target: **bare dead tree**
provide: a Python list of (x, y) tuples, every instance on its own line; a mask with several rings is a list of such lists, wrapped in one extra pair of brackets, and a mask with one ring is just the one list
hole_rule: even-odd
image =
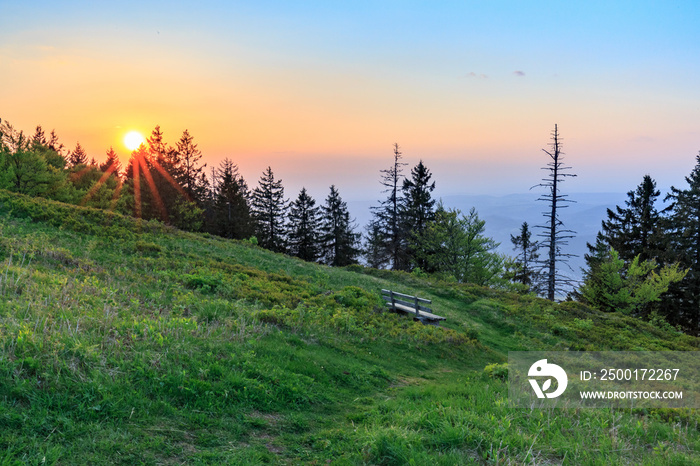
[(404, 252), (405, 240), (405, 233), (402, 229), (400, 216), (401, 202), (402, 167), (408, 164), (401, 162), (402, 154), (399, 149), (399, 145), (395, 143), (393, 148), (394, 158), (391, 168), (385, 170), (381, 170), (382, 176), (381, 184), (386, 188), (383, 192), (388, 193), (388, 197), (377, 206), (371, 208), (373, 219), (368, 227), (371, 234), (369, 240), (368, 249), (373, 249), (374, 258), (370, 260), (378, 265), (390, 264), (393, 270), (406, 270), (408, 266)]
[(566, 203), (576, 202), (568, 199), (568, 195), (561, 193), (561, 183), (568, 177), (575, 177), (576, 174), (564, 173), (572, 168), (563, 164), (563, 154), (557, 124), (552, 134), (551, 150), (542, 149), (551, 159), (547, 166), (542, 168), (550, 173), (539, 184), (532, 187), (545, 187), (548, 191), (536, 200), (549, 203), (549, 209), (542, 214), (547, 220), (544, 225), (536, 225), (543, 232), (537, 235), (544, 238), (540, 245), (549, 252), (544, 260), (539, 261), (542, 267), (542, 271), (545, 276), (546, 294), (547, 299), (554, 301), (557, 293), (565, 293), (575, 284), (573, 279), (562, 274), (558, 270), (558, 264), (568, 264), (569, 258), (577, 256), (563, 252), (563, 247), (568, 245), (568, 240), (574, 237), (576, 232), (565, 228), (559, 216), (560, 209), (568, 207)]

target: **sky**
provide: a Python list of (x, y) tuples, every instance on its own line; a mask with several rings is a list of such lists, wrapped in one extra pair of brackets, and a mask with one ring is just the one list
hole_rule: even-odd
[(381, 199), (380, 170), (392, 165), (392, 144), (399, 143), (408, 170), (421, 159), (433, 173), (438, 195), (469, 194), (499, 195), (524, 192), (539, 182), (549, 158), (542, 152), (556, 123), (562, 136), (565, 160), (577, 177), (567, 180), (566, 189), (575, 192), (625, 192), (633, 189), (650, 173), (662, 189), (684, 185), (700, 147), (700, 1), (409, 1), (259, 1), (135, 2), (54, 1), (0, 2), (0, 118), (30, 133), (39, 124), (48, 132), (53, 128), (68, 149), (78, 143), (101, 162), (112, 145), (125, 162), (129, 155), (122, 138), (133, 129), (147, 136), (158, 124), (172, 145), (187, 128), (211, 168), (228, 156), (253, 187), (268, 164), (285, 185), (287, 197), (294, 198), (303, 185), (317, 198), (324, 198), (333, 183), (345, 199)]

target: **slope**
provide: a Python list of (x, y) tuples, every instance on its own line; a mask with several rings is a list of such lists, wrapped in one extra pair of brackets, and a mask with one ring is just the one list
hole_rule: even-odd
[[(0, 287), (0, 454), (4, 464), (383, 464), (555, 463), (576, 464), (692, 464), (700, 460), (697, 413), (686, 410), (634, 412), (618, 410), (519, 410), (508, 407), (506, 386), (495, 363), (505, 363), (508, 350), (557, 349), (650, 349), (697, 350), (699, 340), (618, 315), (602, 314), (574, 303), (552, 304), (543, 300), (466, 285), (439, 283), (411, 275), (353, 267), (333, 269), (265, 251), (251, 244), (188, 233), (110, 213), (0, 192), (0, 253), (3, 266)], [(427, 297), (447, 320), (443, 328), (424, 326), (383, 311), (379, 291), (382, 287)]]

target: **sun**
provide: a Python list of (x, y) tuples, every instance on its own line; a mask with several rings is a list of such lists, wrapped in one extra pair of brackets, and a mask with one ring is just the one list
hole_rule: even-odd
[(142, 134), (137, 131), (130, 131), (125, 135), (123, 140), (125, 145), (129, 150), (133, 151), (139, 148), (141, 144), (145, 143), (145, 139)]

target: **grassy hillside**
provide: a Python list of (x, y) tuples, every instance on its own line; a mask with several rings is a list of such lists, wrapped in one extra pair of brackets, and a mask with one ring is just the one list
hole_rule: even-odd
[[(0, 192), (0, 464), (606, 464), (699, 464), (700, 456), (699, 414), (689, 410), (529, 410), (508, 408), (506, 386), (495, 363), (505, 363), (508, 350), (698, 350), (699, 340), (622, 316), (603, 314), (574, 303), (557, 304), (472, 286), (438, 283), (410, 275), (354, 267), (334, 269), (271, 253), (250, 244), (182, 232), (109, 213)], [(421, 325), (382, 310), (382, 287), (431, 298), (436, 312), (449, 318), (441, 328)]]

